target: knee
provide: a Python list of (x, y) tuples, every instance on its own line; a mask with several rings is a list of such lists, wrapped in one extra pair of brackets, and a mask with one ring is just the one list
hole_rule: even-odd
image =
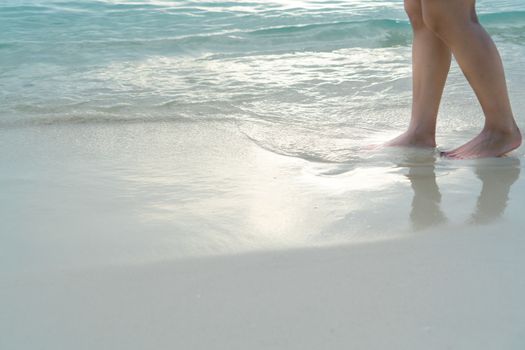
[(422, 14), (423, 21), (426, 27), (442, 38), (445, 39), (465, 28), (465, 26), (477, 21), (474, 7), (469, 5), (469, 1), (465, 1), (465, 3), (459, 2), (459, 3), (455, 0), (421, 0)]
[(449, 25), (451, 15), (450, 10), (446, 5), (447, 1), (437, 0), (422, 0), (422, 15), (425, 26), (435, 33), (439, 35), (445, 32)]
[(404, 7), (413, 28), (416, 29), (423, 27), (424, 25), (423, 17), (422, 12), (421, 0), (404, 0)]

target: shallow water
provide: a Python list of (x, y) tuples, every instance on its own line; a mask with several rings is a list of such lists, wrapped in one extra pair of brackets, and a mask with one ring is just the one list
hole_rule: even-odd
[[(191, 256), (342, 243), (402, 237), (426, 230), (460, 230), (480, 224), (493, 225), (496, 230), (523, 228), (520, 199), (525, 192), (521, 175), (523, 148), (507, 158), (487, 161), (455, 162), (438, 158), (435, 153), (400, 150), (366, 152), (359, 149), (364, 145), (381, 142), (403, 130), (409, 119), (411, 92), (411, 32), (400, 1), (176, 1), (83, 1), (5, 0), (0, 5), (0, 185), (4, 188), (0, 206), (3, 271), (13, 271), (178, 258)], [(497, 43), (505, 64), (513, 106), (522, 129), (525, 103), (525, 3), (518, 1), (479, 1), (480, 19)], [(449, 78), (438, 125), (438, 147), (451, 148), (476, 134), (483, 123), (481, 111), (458, 67), (454, 66)]]
[[(261, 146), (278, 153), (329, 161), (348, 161), (361, 143), (385, 139), (403, 129), (407, 122), (410, 105), (410, 53), (411, 31), (400, 1), (229, 1), (86, 1), (6, 0), (0, 6), (0, 127), (34, 124), (91, 123), (150, 121), (177, 121), (233, 120), (241, 130)], [(525, 5), (521, 0), (508, 1), (480, 1), (478, 7), (482, 21), (497, 42), (505, 62), (513, 103), (521, 125), (524, 107), (525, 79), (522, 63), (525, 52)], [(444, 148), (456, 144), (456, 136), (476, 132), (482, 124), (481, 111), (458, 68), (454, 66), (447, 88), (439, 124), (439, 142)]]

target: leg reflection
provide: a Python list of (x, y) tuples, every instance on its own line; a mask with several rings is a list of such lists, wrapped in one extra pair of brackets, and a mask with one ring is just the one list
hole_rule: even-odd
[[(475, 172), (482, 183), (482, 188), (478, 198), (475, 212), (471, 215), (470, 222), (474, 224), (487, 224), (502, 216), (507, 206), (511, 186), (519, 179), (521, 168), (520, 160), (516, 158), (506, 158), (504, 159), (494, 159), (494, 162), (481, 162), (476, 165)], [(435, 157), (425, 159), (407, 159), (403, 165), (408, 168), (407, 177), (410, 181), (414, 194), (410, 216), (413, 229), (417, 231), (444, 223), (448, 220), (440, 208), (441, 200), (441, 194), (436, 181), (435, 168)]]
[(447, 220), (440, 207), (441, 199), (441, 194), (436, 182), (435, 167), (435, 158), (433, 157), (426, 162), (408, 165), (409, 171), (407, 176), (410, 181), (414, 194), (410, 216), (412, 224), (414, 230), (420, 230), (441, 224), (447, 221)]
[(509, 196), (510, 188), (519, 177), (521, 168), (519, 158), (507, 158), (508, 165), (496, 167), (478, 165), (475, 170), (476, 175), (482, 182), (482, 189), (478, 198), (476, 210), (471, 218), (472, 223), (477, 224), (486, 224), (502, 216), (507, 206)]

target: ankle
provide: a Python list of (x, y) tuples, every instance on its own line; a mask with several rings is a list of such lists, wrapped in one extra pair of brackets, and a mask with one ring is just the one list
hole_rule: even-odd
[(429, 147), (436, 147), (435, 132), (430, 131), (426, 130), (421, 130), (410, 128), (406, 132), (406, 134), (411, 141), (412, 144), (420, 146)]
[(510, 110), (509, 112), (494, 114), (496, 113), (487, 114), (485, 119), (484, 130), (496, 132), (503, 134), (513, 134), (520, 130), (518, 128), (513, 114)]
[(520, 135), (521, 137), (521, 133), (516, 123), (515, 123), (513, 119), (511, 123), (510, 123), (498, 125), (489, 124), (485, 124), (483, 130), (483, 132), (488, 133), (493, 133), (508, 136), (513, 136)]
[(417, 127), (409, 126), (408, 130), (405, 132), (408, 134), (413, 138), (415, 139), (424, 140), (435, 140), (435, 129), (426, 127), (422, 127), (416, 126)]

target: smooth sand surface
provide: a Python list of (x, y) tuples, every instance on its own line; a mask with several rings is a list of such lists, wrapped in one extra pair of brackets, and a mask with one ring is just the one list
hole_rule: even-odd
[(523, 271), (525, 239), (520, 232), (495, 232), (493, 227), (467, 232), (430, 233), (408, 239), (343, 247), (239, 255), (116, 268), (92, 269), (72, 273), (30, 276), (2, 279), (2, 312), (0, 317), (3, 333), (1, 344), (4, 349), (327, 349), (522, 349), (525, 344), (524, 296), (525, 280)]
[(436, 158), (427, 152), (391, 151), (347, 164), (323, 164), (282, 156), (261, 149), (225, 125), (162, 124), (45, 126), (2, 130), (0, 183), (4, 189), (0, 205), (1, 244), (0, 251), (0, 349), (521, 349), (525, 348), (525, 247), (523, 201), (525, 192), (520, 151), (505, 159), (457, 162)]

